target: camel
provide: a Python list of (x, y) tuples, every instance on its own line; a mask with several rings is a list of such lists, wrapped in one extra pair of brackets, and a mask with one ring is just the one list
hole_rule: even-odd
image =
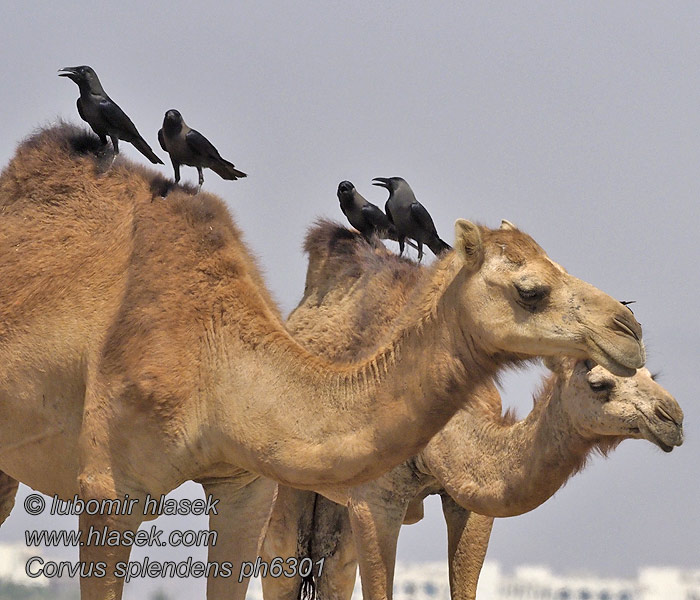
[[(415, 523), (422, 518), (422, 500), (429, 494), (440, 494), (448, 530), (448, 553), (451, 595), (455, 600), (474, 600), (478, 578), (485, 557), (494, 516), (512, 516), (532, 510), (552, 496), (574, 474), (580, 470), (593, 450), (606, 454), (624, 439), (646, 439), (668, 452), (682, 443), (682, 411), (673, 398), (651, 378), (646, 368), (627, 379), (614, 376), (598, 366), (590, 370), (584, 361), (563, 361), (554, 376), (547, 380), (528, 418), (516, 424), (463, 409), (457, 413), (420, 454), (372, 482), (350, 488), (342, 505), (310, 492), (280, 487), (263, 546), (262, 557), (267, 561), (272, 552), (311, 558), (314, 565), (324, 558), (321, 576), (315, 578), (321, 600), (350, 599), (354, 586), (358, 561), (365, 600), (391, 599), (396, 548), (401, 523)], [(264, 597), (287, 600), (299, 597), (302, 580), (263, 578)], [(494, 407), (501, 404), (497, 392), (484, 388), (480, 393), (482, 401), (491, 395)], [(337, 502), (340, 494), (335, 488), (331, 494)]]
[[(645, 361), (641, 329), (629, 310), (601, 291), (565, 272), (526, 234), (506, 223), (494, 230), (459, 218), (455, 225), (455, 250), (436, 263), (404, 308), (385, 344), (358, 362), (337, 364), (310, 353), (289, 334), (223, 201), (207, 193), (193, 194), (120, 157), (110, 169), (99, 156), (97, 138), (73, 126), (63, 124), (39, 132), (21, 144), (0, 179), (0, 472), (45, 494), (92, 500), (157, 498), (190, 479), (198, 482), (227, 509), (210, 515), (211, 528), (231, 533), (217, 544), (212, 555), (236, 564), (255, 558), (277, 482), (304, 488), (356, 484), (370, 480), (418, 452), (465, 402), (451, 390), (479, 385), (505, 367), (538, 356), (565, 353), (595, 360), (622, 376), (632, 375)], [(80, 547), (81, 563), (104, 563), (105, 577), (81, 577), (81, 600), (119, 599), (124, 585), (114, 566), (129, 559), (130, 546), (85, 545)], [(132, 514), (80, 514), (79, 530), (132, 531), (152, 515)], [(207, 590), (210, 598), (243, 598), (247, 586), (210, 573)]]
[[(336, 488), (329, 493), (340, 505), (312, 492), (280, 487), (261, 554), (266, 561), (275, 556), (309, 556), (315, 564), (324, 558), (323, 575), (315, 578), (321, 600), (350, 599), (359, 555), (364, 597), (373, 600), (391, 597), (395, 551), (401, 522), (415, 522), (422, 517), (422, 500), (428, 494), (441, 494), (447, 524), (452, 598), (473, 598), (495, 516), (512, 516), (534, 509), (554, 494), (574, 474), (581, 469), (592, 450), (606, 454), (625, 438), (645, 438), (667, 451), (682, 443), (682, 411), (673, 398), (642, 368), (631, 379), (616, 377), (593, 363), (568, 359), (547, 359), (555, 374), (546, 380), (531, 414), (517, 425), (511, 415), (501, 416), (501, 399), (492, 381), (472, 390), (454, 390), (474, 396), (427, 445), (422, 452), (376, 480), (342, 492)], [(381, 340), (413, 287), (421, 278), (421, 268), (364, 245), (359, 239), (325, 249), (315, 238), (327, 239), (327, 224), (309, 233), (310, 264), (305, 297), (288, 319), (288, 327), (310, 350), (324, 353), (330, 358), (352, 359), (369, 351)], [(302, 579), (264, 579), (262, 583), (266, 599), (289, 600), (299, 597)], [(365, 337), (357, 326), (369, 313), (374, 317)], [(353, 544), (351, 522), (357, 548)]]

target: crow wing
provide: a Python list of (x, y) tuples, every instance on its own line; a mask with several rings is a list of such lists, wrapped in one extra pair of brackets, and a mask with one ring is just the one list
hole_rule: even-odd
[(386, 216), (390, 223), (395, 225), (389, 206), (389, 201), (388, 199), (385, 205), (385, 210)]
[(429, 234), (437, 236), (436, 228), (432, 219), (427, 210), (417, 200), (411, 204), (410, 209), (411, 218), (420, 228), (422, 230)]
[(83, 120), (87, 122), (87, 120), (84, 113), (82, 109), (82, 103), (80, 98), (78, 98), (77, 102), (77, 106), (78, 112), (80, 116)]
[(367, 203), (361, 209), (362, 214), (366, 222), (370, 224), (376, 229), (381, 229), (385, 230), (390, 227), (390, 223), (387, 217), (375, 204)]
[(164, 135), (162, 127), (158, 132), (158, 140), (161, 147), (164, 151), (168, 152), (165, 142)]
[(197, 155), (211, 159), (217, 160), (221, 160), (221, 156), (217, 150), (209, 140), (196, 130), (191, 129), (185, 136), (186, 141), (191, 150)]
[[(99, 109), (101, 114), (110, 125), (114, 129), (120, 130), (120, 133), (126, 134), (135, 138), (141, 138), (134, 124), (131, 120), (121, 108), (109, 98), (104, 98), (99, 101)], [(129, 139), (125, 137), (127, 142)]]

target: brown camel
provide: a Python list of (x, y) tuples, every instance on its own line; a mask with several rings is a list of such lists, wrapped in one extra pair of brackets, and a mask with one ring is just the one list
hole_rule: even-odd
[[(187, 480), (198, 481), (228, 508), (211, 517), (212, 528), (232, 533), (215, 547), (215, 555), (236, 564), (255, 557), (275, 486), (260, 475), (300, 487), (353, 485), (377, 476), (419, 451), (464, 403), (452, 390), (491, 379), (500, 368), (535, 356), (565, 353), (598, 361), (627, 377), (645, 362), (639, 324), (619, 302), (565, 272), (527, 235), (508, 225), (495, 231), (460, 219), (455, 224), (455, 250), (436, 263), (403, 310), (384, 346), (354, 364), (333, 364), (308, 352), (289, 335), (223, 202), (212, 195), (174, 189), (163, 199), (163, 177), (121, 159), (105, 172), (94, 138), (71, 126), (58, 126), (33, 136), (21, 145), (0, 180), (0, 472), (39, 491), (65, 498), (102, 499), (160, 497)], [(114, 573), (116, 563), (129, 560), (129, 545), (80, 547), (81, 563), (104, 563), (107, 576), (81, 578), (82, 600), (120, 599), (124, 580)], [(145, 516), (136, 510), (128, 515), (80, 515), (79, 529), (136, 530)], [(243, 597), (246, 587), (210, 573), (208, 588), (211, 598)]]
[[(618, 378), (598, 366), (589, 369), (582, 361), (549, 359), (557, 373), (548, 380), (527, 420), (514, 425), (511, 418), (502, 418), (500, 397), (492, 382), (472, 390), (455, 390), (455, 394), (468, 393), (474, 396), (428, 444), (421, 453), (376, 480), (344, 492), (335, 488), (330, 495), (342, 504), (335, 504), (320, 495), (281, 486), (263, 546), (263, 558), (291, 555), (325, 561), (321, 577), (315, 579), (321, 600), (349, 599), (354, 586), (357, 559), (345, 504), (349, 504), (360, 560), (364, 597), (374, 599), (391, 597), (395, 549), (401, 522), (415, 522), (422, 517), (422, 500), (428, 494), (441, 493), (448, 527), (451, 584), (454, 598), (473, 598), (493, 520), (471, 510), (494, 516), (509, 516), (532, 510), (556, 492), (581, 466), (594, 448), (605, 453), (626, 438), (648, 439), (667, 451), (682, 441), (682, 411), (673, 398), (642, 369), (631, 379)], [(310, 265), (305, 298), (288, 319), (289, 330), (312, 350), (349, 360), (367, 353), (381, 338), (421, 275), (421, 268), (353, 241), (325, 252), (314, 241), (323, 231), (310, 234)], [(284, 600), (298, 598), (301, 579), (266, 579), (262, 580), (266, 598)], [(359, 333), (356, 325), (372, 315), (366, 338)], [(335, 323), (330, 328), (327, 314)]]

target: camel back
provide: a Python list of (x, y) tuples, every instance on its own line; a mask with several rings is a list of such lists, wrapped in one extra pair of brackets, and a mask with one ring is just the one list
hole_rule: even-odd
[[(320, 219), (308, 232), (304, 247), (309, 259), (304, 296), (287, 321), (287, 327), (300, 343), (331, 360), (350, 362), (369, 356), (386, 339), (391, 330), (391, 324), (405, 306), (414, 289), (427, 270), (407, 259), (399, 257), (381, 245), (372, 246), (360, 235), (330, 221)], [(320, 336), (328, 339), (329, 345), (319, 348), (313, 341)]]
[(184, 304), (193, 303), (205, 311), (220, 302), (237, 295), (236, 303), (253, 323), (258, 316), (280, 320), (279, 313), (263, 282), (260, 273), (223, 201), (210, 193), (191, 194), (192, 188), (177, 186), (152, 169), (140, 166), (120, 156), (109, 169), (112, 154), (101, 147), (96, 137), (81, 128), (62, 123), (35, 133), (18, 146), (17, 152), (0, 176), (0, 257), (0, 338), (14, 328), (26, 326), (33, 314), (59, 310), (63, 303), (83, 318), (98, 311), (107, 291), (123, 294), (120, 303), (142, 306), (159, 302), (162, 309), (176, 313)]

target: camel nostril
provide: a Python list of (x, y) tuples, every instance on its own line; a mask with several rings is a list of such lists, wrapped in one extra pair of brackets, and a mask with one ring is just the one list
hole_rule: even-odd
[(660, 407), (656, 407), (654, 411), (655, 416), (658, 418), (662, 421), (667, 422), (676, 423), (672, 416), (670, 415)]
[(633, 338), (639, 342), (641, 338), (641, 327), (637, 322), (633, 323), (628, 320), (630, 319), (620, 316), (613, 317), (613, 321), (616, 326), (620, 330), (625, 334)]

